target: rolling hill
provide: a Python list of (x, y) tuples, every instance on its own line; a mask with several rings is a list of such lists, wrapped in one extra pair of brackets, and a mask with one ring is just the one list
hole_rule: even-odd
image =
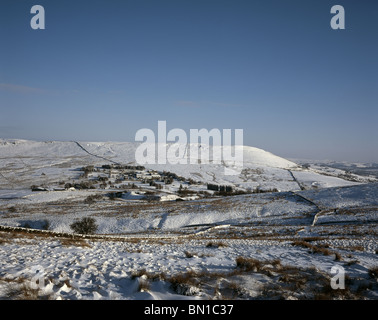
[[(44, 142), (21, 140), (0, 140), (0, 189), (19, 189), (28, 188), (33, 184), (49, 184), (58, 180), (68, 180), (77, 178), (77, 170), (84, 166), (91, 165), (100, 166), (106, 164), (136, 165), (135, 153), (140, 143), (126, 142), (94, 142), (50, 141)], [(171, 164), (168, 158), (167, 164), (145, 164), (145, 168), (171, 172), (183, 177), (204, 183), (213, 183), (221, 185), (228, 185), (245, 190), (252, 190), (256, 188), (267, 189), (274, 189), (284, 191), (353, 185), (370, 181), (365, 177), (354, 175), (347, 180), (340, 170), (328, 170), (324, 172), (303, 167), (295, 163), (258, 148), (243, 146), (243, 166), (234, 165), (226, 162), (214, 163), (210, 159), (209, 163), (185, 164)], [(202, 149), (208, 148), (211, 154), (211, 147), (201, 145)]]

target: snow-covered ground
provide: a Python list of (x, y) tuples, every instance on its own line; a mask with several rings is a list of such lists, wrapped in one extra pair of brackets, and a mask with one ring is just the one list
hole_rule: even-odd
[[(305, 271), (311, 268), (316, 268), (316, 273), (322, 275), (330, 275), (331, 268), (336, 265), (343, 265), (351, 278), (362, 278), (361, 282), (369, 280), (368, 271), (376, 262), (371, 253), (372, 241), (368, 242), (366, 252), (353, 252), (353, 258), (359, 260), (349, 266), (344, 262), (335, 261), (334, 255), (309, 254), (306, 249), (292, 245), (290, 241), (231, 239), (219, 247), (210, 247), (211, 240), (183, 239), (169, 240), (111, 241), (91, 240), (71, 241), (22, 237), (8, 240), (0, 246), (1, 262), (0, 295), (12, 297), (12, 288), (16, 279), (25, 279), (26, 284), (37, 276), (43, 277), (44, 284), (39, 293), (54, 299), (191, 299), (228, 298), (234, 296), (238, 298), (250, 298), (263, 297), (262, 292), (263, 288), (276, 281), (281, 269), (274, 270), (270, 261), (278, 260), (282, 268), (299, 267)], [(238, 269), (236, 261), (238, 257), (252, 258), (266, 263), (266, 270), (246, 271)], [(172, 285), (174, 276), (187, 274), (191, 272), (193, 283), (182, 280), (181, 290)], [(303, 294), (316, 294), (316, 289), (307, 292), (291, 291), (285, 293), (277, 290), (276, 295), (288, 296), (303, 298)], [(203, 278), (212, 283), (210, 287), (205, 286)], [(377, 298), (374, 292), (370, 292), (371, 297)], [(143, 281), (147, 282), (145, 286), (139, 285)]]
[[(34, 291), (32, 298), (43, 297), (53, 299), (204, 299), (223, 298), (252, 299), (288, 298), (309, 299), (320, 298), (325, 294), (327, 299), (333, 297), (333, 292), (326, 291), (332, 276), (331, 271), (334, 266), (343, 267), (349, 279), (348, 288), (341, 297), (377, 299), (376, 280), (372, 279), (369, 270), (373, 270), (377, 266), (376, 249), (376, 239), (372, 238), (330, 239), (318, 237), (320, 240), (306, 242), (317, 248), (327, 247), (328, 254), (315, 252), (294, 243), (293, 239), (283, 237), (249, 238), (225, 237), (217, 238), (217, 234), (215, 230), (207, 234), (164, 237), (157, 236), (143, 237), (125, 237), (119, 240), (103, 239), (77, 239), (20, 233), (0, 232), (1, 239), (0, 252), (0, 295), (4, 298), (28, 298), (27, 294), (31, 295), (29, 287), (39, 279), (41, 286)], [(241, 257), (246, 260), (246, 267), (238, 261)], [(364, 287), (359, 295), (356, 287)], [(340, 297), (340, 292), (334, 294)]]
[[(58, 299), (313, 299), (321, 298), (378, 299), (377, 266), (378, 184), (370, 177), (344, 175), (345, 171), (303, 167), (260, 149), (244, 147), (244, 164), (238, 175), (224, 175), (227, 164), (171, 165), (150, 165), (150, 169), (173, 172), (177, 175), (200, 182), (191, 185), (181, 181), (175, 181), (161, 189), (162, 201), (144, 200), (144, 193), (156, 190), (147, 184), (135, 182), (139, 188), (125, 191), (121, 197), (110, 198), (109, 193), (120, 190), (116, 188), (76, 190), (72, 189), (53, 191), (31, 191), (30, 185), (62, 186), (64, 182), (83, 181), (81, 168), (90, 165), (99, 166), (113, 162), (134, 166), (135, 143), (36, 142), (20, 140), (0, 140), (0, 298), (7, 299), (47, 298)], [(206, 183), (231, 185), (238, 190), (271, 189), (275, 188), (281, 192), (272, 192), (210, 197), (195, 196), (176, 201), (180, 183), (194, 191), (206, 191)], [(85, 217), (94, 218), (98, 226), (95, 236), (74, 235), (70, 224)], [(346, 276), (346, 289), (334, 290), (330, 287), (334, 266), (343, 268)]]

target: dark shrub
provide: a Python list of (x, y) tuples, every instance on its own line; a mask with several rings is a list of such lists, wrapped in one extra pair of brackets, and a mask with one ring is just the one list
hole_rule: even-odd
[(70, 225), (71, 229), (76, 233), (83, 234), (93, 234), (97, 231), (98, 227), (98, 226), (95, 219), (90, 217), (85, 217), (80, 220), (75, 222)]

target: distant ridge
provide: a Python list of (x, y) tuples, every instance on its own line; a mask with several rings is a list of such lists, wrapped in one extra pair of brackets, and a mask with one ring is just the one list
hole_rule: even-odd
[[(329, 170), (324, 174), (318, 170), (303, 167), (291, 161), (259, 148), (248, 146), (236, 146), (231, 148), (243, 148), (243, 160), (242, 164), (230, 161), (212, 161), (210, 156), (208, 162), (190, 161), (190, 153), (192, 145), (185, 145), (185, 156), (189, 156), (187, 164), (175, 164), (169, 161), (164, 164), (140, 164), (135, 161), (136, 150), (142, 144), (138, 142), (96, 142), (74, 141), (36, 141), (17, 139), (0, 139), (0, 168), (2, 168), (2, 177), (0, 177), (0, 188), (6, 189), (12, 181), (12, 186), (27, 187), (39, 181), (49, 182), (58, 179), (63, 176), (69, 179), (75, 178), (75, 171), (87, 165), (101, 166), (105, 164), (141, 165), (145, 168), (160, 171), (167, 171), (203, 184), (208, 183), (222, 185), (229, 185), (243, 190), (266, 189), (276, 189), (280, 191), (293, 191), (304, 189), (332, 187), (352, 185), (357, 182), (346, 181), (338, 171), (333, 174)], [(212, 154), (212, 147), (201, 143), (201, 149)], [(228, 147), (222, 147), (222, 152)]]

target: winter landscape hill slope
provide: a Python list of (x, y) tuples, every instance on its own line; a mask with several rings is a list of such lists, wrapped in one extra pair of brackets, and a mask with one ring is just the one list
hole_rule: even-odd
[[(243, 147), (243, 167), (224, 161), (183, 165), (165, 164), (152, 164), (141, 166), (135, 162), (135, 152), (140, 144), (108, 142), (43, 142), (20, 140), (0, 140), (0, 299), (250, 299), (377, 299), (377, 269), (378, 182), (374, 177), (357, 175), (337, 168), (302, 166), (257, 148)], [(346, 290), (333, 290), (330, 286), (334, 266), (343, 268), (348, 277)], [(95, 220), (96, 228), (92, 235), (73, 228), (72, 224), (89, 218)], [(37, 275), (41, 285), (36, 289), (31, 287)]]

